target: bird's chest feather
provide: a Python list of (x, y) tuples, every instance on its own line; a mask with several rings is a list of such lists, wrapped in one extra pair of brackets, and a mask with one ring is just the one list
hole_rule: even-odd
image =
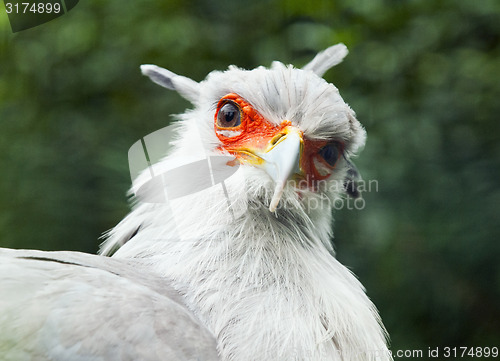
[[(361, 353), (365, 350), (386, 350), (374, 308), (364, 293), (362, 286), (352, 274), (325, 250), (311, 249), (296, 245), (281, 244), (269, 239), (253, 237), (253, 243), (246, 243), (246, 247), (231, 245), (223, 241), (189, 247), (183, 258), (182, 246), (188, 248), (186, 244), (173, 247), (170, 262), (159, 271), (174, 279), (178, 289), (183, 293), (187, 303), (213, 333), (218, 341), (219, 352), (223, 360), (338, 360), (347, 359), (338, 350)], [(369, 356), (357, 358), (363, 360), (377, 359)]]

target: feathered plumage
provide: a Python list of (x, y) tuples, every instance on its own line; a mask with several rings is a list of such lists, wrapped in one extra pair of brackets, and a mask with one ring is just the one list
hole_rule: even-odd
[(211, 333), (202, 325), (186, 306), (180, 294), (169, 286), (169, 281), (154, 274), (139, 260), (122, 260), (74, 252), (49, 252), (0, 249), (0, 360), (4, 361), (143, 360), (151, 361), (164, 360), (217, 360), (216, 344)]
[[(261, 67), (248, 71), (232, 66), (225, 72), (215, 71), (200, 83), (153, 65), (142, 65), (143, 73), (162, 86), (174, 90), (193, 103), (194, 108), (179, 116), (172, 152), (137, 178), (134, 184), (148, 184), (152, 174), (168, 173), (176, 166), (197, 160), (225, 156), (234, 161), (222, 163), (221, 167), (238, 167), (229, 177), (202, 191), (176, 198), (166, 196), (169, 202), (148, 203), (150, 193), (165, 191), (157, 186), (146, 187), (145, 193), (137, 197), (131, 213), (109, 232), (101, 250), (102, 255), (110, 255), (124, 267), (132, 267), (130, 262), (140, 262), (140, 270), (130, 269), (126, 273), (142, 272), (178, 292), (183, 306), (190, 310), (192, 319), (213, 334), (220, 360), (392, 360), (386, 345), (386, 334), (374, 306), (353, 274), (335, 259), (332, 244), (332, 214), (334, 202), (346, 194), (345, 184), (354, 187), (348, 193), (355, 196), (356, 171), (349, 159), (364, 145), (366, 133), (335, 87), (321, 78), (324, 72), (341, 61), (348, 51), (340, 43), (320, 53), (301, 70), (275, 61), (270, 68)], [(206, 174), (195, 170), (183, 177), (184, 187), (202, 182)], [(97, 272), (108, 272), (108, 258), (95, 257), (89, 267)], [(58, 262), (55, 266), (67, 268), (67, 279), (76, 281), (71, 266)], [(92, 277), (91, 293), (98, 293), (100, 280), (97, 275)], [(70, 303), (66, 312), (77, 306)]]

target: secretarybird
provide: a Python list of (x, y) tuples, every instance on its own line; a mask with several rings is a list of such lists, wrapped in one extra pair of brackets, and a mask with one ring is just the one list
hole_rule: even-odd
[[(142, 72), (158, 84), (176, 91), (193, 104), (193, 108), (180, 116), (170, 153), (143, 171), (134, 183), (135, 201), (131, 213), (109, 232), (99, 255), (70, 252), (48, 252), (4, 249), (0, 254), (0, 360), (181, 360), (392, 360), (386, 341), (386, 333), (376, 309), (353, 274), (336, 260), (332, 246), (332, 213), (336, 200), (357, 195), (356, 183), (357, 173), (350, 159), (365, 142), (365, 131), (333, 85), (321, 78), (328, 69), (342, 61), (348, 50), (342, 43), (322, 51), (302, 69), (274, 62), (271, 67), (245, 70), (230, 65), (229, 70), (211, 72), (204, 81), (198, 82), (153, 65), (142, 65)], [(211, 187), (201, 187), (207, 177), (211, 178)]]

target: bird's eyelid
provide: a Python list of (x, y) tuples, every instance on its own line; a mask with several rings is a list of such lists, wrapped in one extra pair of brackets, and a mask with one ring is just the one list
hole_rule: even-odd
[(168, 70), (155, 65), (145, 64), (141, 66), (142, 74), (146, 75), (154, 82), (159, 85), (168, 89), (177, 91), (183, 97), (193, 103), (197, 102), (200, 93), (199, 88), (199, 83), (189, 78), (178, 75)]

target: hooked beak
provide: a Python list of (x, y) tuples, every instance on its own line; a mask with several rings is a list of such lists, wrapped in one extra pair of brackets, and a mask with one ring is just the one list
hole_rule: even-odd
[(289, 126), (284, 129), (271, 140), (269, 149), (263, 152), (259, 152), (257, 155), (264, 160), (262, 166), (275, 183), (274, 193), (270, 203), (269, 210), (274, 213), (281, 198), (288, 179), (294, 174), (300, 172), (300, 159), (303, 147), (303, 141), (302, 132), (295, 128)]

